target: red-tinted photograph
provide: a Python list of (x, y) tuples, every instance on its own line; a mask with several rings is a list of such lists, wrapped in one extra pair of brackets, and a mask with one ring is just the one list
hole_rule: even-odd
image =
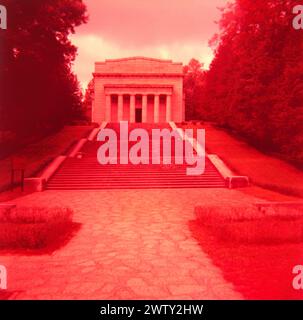
[[(0, 0), (0, 300), (97, 300), (101, 301), (138, 300), (180, 301), (237, 300), (303, 300), (303, 0)], [(99, 315), (130, 318), (139, 311), (105, 304)], [(178, 315), (174, 305), (165, 306), (165, 314)], [(191, 304), (191, 313), (200, 314), (199, 305)]]

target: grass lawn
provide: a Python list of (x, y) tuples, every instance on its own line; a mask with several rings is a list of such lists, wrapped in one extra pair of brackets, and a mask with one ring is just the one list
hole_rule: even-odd
[[(19, 159), (25, 164), (25, 177), (35, 176), (51, 161), (57, 156), (61, 154), (66, 154), (71, 147), (80, 139), (88, 136), (89, 132), (94, 128), (91, 126), (65, 126), (62, 130), (39, 141), (24, 147), (13, 156)], [(11, 172), (11, 157), (8, 157), (0, 160), (0, 191), (4, 190), (10, 186)], [(20, 177), (16, 177), (17, 180)]]
[(191, 221), (189, 226), (193, 236), (198, 242), (202, 249), (216, 266), (220, 268), (226, 280), (234, 284), (235, 289), (242, 293), (245, 299), (288, 299), (303, 300), (303, 290), (294, 290), (292, 286), (293, 277), (292, 268), (302, 260), (302, 242), (287, 242), (273, 245), (245, 243), (237, 243), (220, 239), (197, 221)]
[[(267, 189), (284, 193), (284, 194), (303, 197), (303, 172), (286, 162), (263, 153), (250, 146), (243, 141), (237, 139), (226, 132), (206, 123), (204, 124), (194, 125), (195, 128), (206, 128), (206, 148), (208, 153), (213, 154), (217, 154), (229, 167), (235, 174), (248, 176), (251, 180), (253, 184), (261, 187)], [(184, 124), (182, 128), (192, 128), (193, 124)]]

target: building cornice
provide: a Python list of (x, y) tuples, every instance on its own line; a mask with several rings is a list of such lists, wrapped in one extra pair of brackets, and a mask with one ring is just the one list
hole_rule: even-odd
[(179, 62), (173, 62), (172, 60), (166, 59), (152, 58), (141, 56), (135, 56), (133, 57), (122, 58), (116, 59), (107, 59), (104, 61), (97, 62), (94, 64), (99, 65), (103, 65), (112, 62), (121, 62), (135, 60), (141, 60), (158, 62), (163, 63), (168, 63), (174, 65), (183, 65), (183, 63)]
[(175, 77), (173, 78), (180, 77), (184, 77), (183, 73), (93, 73), (93, 75), (95, 78), (112, 77), (120, 77), (118, 78), (125, 77), (154, 77), (158, 78), (165, 77)]
[(167, 85), (155, 84), (157, 85), (149, 84), (106, 84), (105, 83), (104, 88), (157, 88), (161, 89), (166, 88), (164, 89), (170, 88), (168, 89), (175, 87), (172, 85)]

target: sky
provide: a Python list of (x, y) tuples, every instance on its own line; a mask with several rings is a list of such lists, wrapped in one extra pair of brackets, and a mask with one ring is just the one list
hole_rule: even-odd
[(88, 23), (77, 28), (75, 34), (71, 36), (71, 40), (78, 48), (78, 54), (73, 67), (84, 90), (92, 77), (94, 69), (94, 62), (103, 60), (135, 56), (141, 56), (168, 59), (178, 62), (188, 63), (191, 58), (195, 58), (204, 63), (206, 69), (213, 58), (212, 50), (208, 47), (208, 42), (218, 30), (217, 22), (221, 16), (218, 8), (226, 4), (228, 0), (84, 0), (87, 6), (89, 19)]

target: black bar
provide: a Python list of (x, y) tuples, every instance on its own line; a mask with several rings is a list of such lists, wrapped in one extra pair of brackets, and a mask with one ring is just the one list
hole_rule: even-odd
[[(0, 301), (0, 307), (1, 319), (7, 319), (2, 315), (9, 315), (10, 319), (20, 318), (27, 319), (44, 319), (45, 317), (53, 319), (83, 319), (87, 320), (94, 319), (199, 319), (215, 320), (226, 319), (244, 319), (248, 318), (255, 319), (293, 319), (302, 313), (303, 305), (302, 301), (150, 301), (146, 300), (142, 301), (11, 301)], [(192, 306), (200, 306), (200, 311), (194, 314)], [(201, 305), (203, 307), (201, 312)], [(127, 310), (125, 308), (132, 308)]]

